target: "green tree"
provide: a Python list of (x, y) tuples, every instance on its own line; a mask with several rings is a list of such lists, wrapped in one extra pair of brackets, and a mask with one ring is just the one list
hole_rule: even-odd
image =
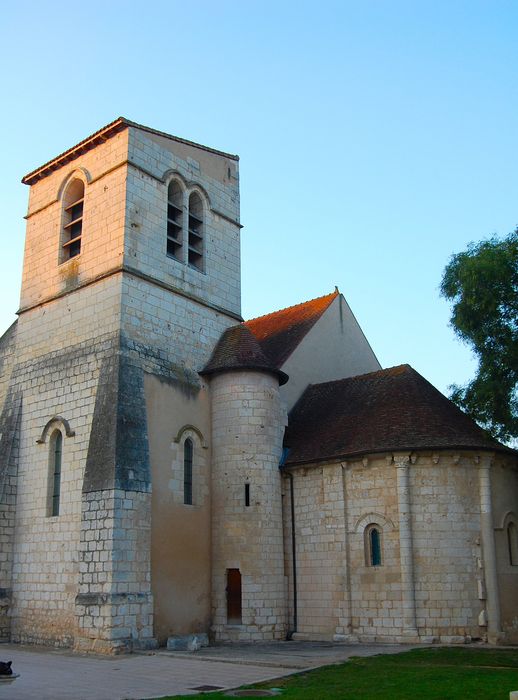
[(478, 360), (478, 369), (475, 378), (465, 386), (450, 386), (452, 400), (468, 413), (494, 436), (505, 441), (518, 437), (518, 228), (503, 239), (494, 237), (476, 244), (471, 243), (466, 251), (452, 256), (444, 271), (440, 288), (442, 296), (454, 303), (450, 322), (457, 335), (472, 348)]

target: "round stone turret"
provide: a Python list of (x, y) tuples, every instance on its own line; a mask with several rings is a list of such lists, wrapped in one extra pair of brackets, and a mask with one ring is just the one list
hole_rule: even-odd
[(245, 325), (229, 328), (223, 335), (203, 373), (209, 376), (212, 408), (212, 566), (213, 630), (216, 640), (251, 641), (282, 639), (286, 636), (286, 597), (284, 573), (281, 480), (279, 470), (283, 434), (286, 421), (279, 393), (279, 384), (287, 381), (287, 376), (272, 366)]

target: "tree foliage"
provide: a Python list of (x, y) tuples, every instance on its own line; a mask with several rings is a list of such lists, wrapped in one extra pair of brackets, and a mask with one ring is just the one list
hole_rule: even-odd
[(478, 359), (478, 369), (475, 378), (465, 386), (452, 386), (451, 398), (494, 436), (505, 441), (518, 437), (518, 228), (503, 239), (494, 237), (476, 244), (470, 244), (465, 252), (453, 255), (444, 271), (440, 289), (443, 296), (454, 303), (450, 322), (457, 335), (472, 348)]

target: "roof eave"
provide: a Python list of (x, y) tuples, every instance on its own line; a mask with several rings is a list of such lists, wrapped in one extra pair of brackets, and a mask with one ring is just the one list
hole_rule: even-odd
[(160, 131), (145, 126), (129, 120), (123, 117), (118, 118), (82, 141), (26, 175), (22, 179), (23, 184), (31, 185), (50, 174), (54, 171), (105, 141), (126, 128), (131, 127), (193, 147), (212, 153), (226, 157), (232, 160), (239, 161), (239, 156), (227, 153)]
[(415, 453), (429, 451), (460, 451), (483, 452), (496, 452), (518, 457), (518, 451), (504, 446), (486, 446), (460, 445), (444, 446), (425, 445), (416, 447), (415, 445), (386, 447), (338, 453), (330, 455), (293, 460), (293, 461), (288, 458), (282, 468), (285, 469), (312, 464), (321, 464), (329, 462), (334, 462), (342, 460), (364, 457), (371, 454), (379, 454), (395, 452), (411, 452)]
[(284, 372), (274, 367), (270, 368), (262, 366), (244, 365), (240, 365), (232, 367), (223, 367), (198, 371), (201, 376), (211, 376), (223, 373), (230, 373), (236, 371), (256, 371), (277, 376), (280, 386), (284, 385), (289, 380), (289, 376)]
[(112, 137), (132, 124), (122, 117), (120, 117), (115, 120), (74, 146), (23, 177), (21, 183), (31, 185), (48, 175), (59, 168)]

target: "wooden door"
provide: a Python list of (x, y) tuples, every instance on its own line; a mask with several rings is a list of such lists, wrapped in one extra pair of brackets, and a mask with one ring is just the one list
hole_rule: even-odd
[(227, 596), (227, 624), (241, 624), (242, 620), (242, 604), (241, 581), (240, 569), (227, 569), (227, 586), (226, 590)]

